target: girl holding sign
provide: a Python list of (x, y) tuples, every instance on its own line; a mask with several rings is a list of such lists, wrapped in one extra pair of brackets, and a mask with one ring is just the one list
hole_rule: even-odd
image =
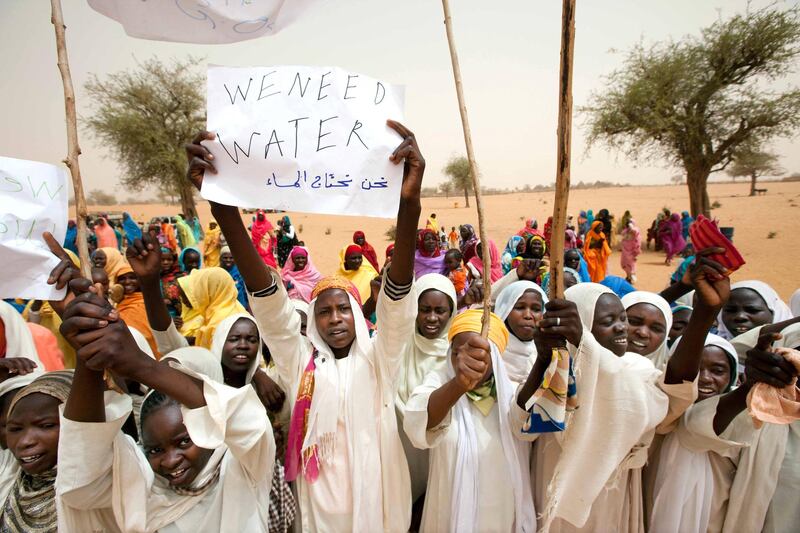
[[(250, 292), (251, 305), (283, 382), (288, 384), (287, 394), (294, 410), (289, 435), (286, 467), (288, 479), (297, 479), (303, 530), (365, 531), (369, 530), (408, 531), (411, 506), (409, 472), (399, 436), (394, 408), (398, 372), (408, 344), (413, 341), (417, 302), (412, 293), (415, 237), (420, 211), (420, 191), (425, 165), (413, 133), (397, 122), (387, 121), (403, 140), (389, 158), (394, 164), (405, 164), (397, 222), (397, 235), (392, 263), (386, 272), (377, 305), (378, 324), (391, 324), (370, 338), (351, 283), (340, 278), (325, 278), (315, 287), (309, 307), (307, 337), (302, 337), (300, 320), (276, 271), (265, 268), (258, 252), (248, 236), (236, 207), (211, 202), (212, 214), (219, 223)], [(202, 131), (187, 148), (190, 180), (199, 188), (206, 170), (216, 172), (213, 155), (200, 142), (216, 136)]]

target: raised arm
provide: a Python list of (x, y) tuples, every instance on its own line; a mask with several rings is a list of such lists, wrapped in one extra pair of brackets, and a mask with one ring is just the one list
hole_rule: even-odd
[[(174, 369), (165, 363), (158, 363), (140, 350), (125, 323), (109, 311), (110, 306), (106, 300), (93, 292), (89, 292), (80, 295), (68, 304), (61, 328), (62, 335), (74, 346), (78, 357), (88, 369), (97, 372), (107, 370), (160, 391), (191, 409), (206, 406), (202, 382)], [(87, 412), (87, 405), (77, 404), (81, 411)], [(83, 414), (76, 409), (75, 416), (88, 416)], [(102, 408), (102, 395), (99, 404)]]
[[(234, 206), (229, 206), (210, 201), (211, 211), (224, 236), (249, 292), (257, 292), (272, 286), (273, 280), (269, 270), (263, 262), (247, 232), (239, 214), (238, 208)], [(205, 172), (217, 173), (214, 163), (214, 157), (206, 147), (200, 143), (204, 140), (215, 140), (215, 134), (207, 131), (201, 131), (186, 148), (189, 165), (187, 177), (199, 191), (202, 187), (202, 183)]]
[(160, 284), (161, 256), (160, 246), (155, 238), (148, 233), (144, 233), (141, 239), (135, 239), (128, 247), (126, 251), (126, 257), (134, 272), (139, 280), (144, 299), (148, 321), (152, 329), (163, 332), (168, 329), (172, 321), (162, 296)]
[(689, 322), (673, 354), (668, 361), (664, 380), (665, 384), (677, 384), (694, 381), (697, 376), (706, 337), (719, 311), (730, 295), (730, 281), (725, 268), (718, 263), (709, 259), (707, 255), (725, 250), (716, 248), (706, 250), (698, 254), (694, 262), (688, 270), (692, 285), (696, 292), (697, 300)]
[(414, 134), (407, 128), (398, 122), (389, 119), (386, 123), (404, 139), (390, 156), (390, 161), (396, 164), (404, 163), (403, 179), (396, 225), (396, 236), (394, 252), (388, 275), (393, 283), (401, 286), (410, 284), (413, 280), (414, 270), (414, 258), (417, 227), (421, 210), (420, 198), (421, 186), (425, 168), (425, 161), (420, 151)]

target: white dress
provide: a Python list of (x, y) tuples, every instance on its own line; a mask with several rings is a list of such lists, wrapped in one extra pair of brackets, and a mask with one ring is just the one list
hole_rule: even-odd
[[(410, 523), (411, 502), (409, 470), (398, 432), (395, 404), (398, 378), (402, 357), (412, 339), (417, 310), (416, 299), (407, 293), (397, 301), (389, 298), (384, 284), (376, 307), (378, 330), (373, 338), (356, 338), (361, 346), (358, 353), (336, 361), (338, 376), (337, 400), (339, 404), (334, 456), (331, 463), (320, 463), (319, 478), (310, 484), (301, 473), (297, 479), (303, 532), (348, 531), (407, 531)], [(251, 307), (269, 349), (282, 384), (286, 385), (286, 398), (293, 408), (302, 376), (313, 351), (312, 341), (300, 334), (300, 318), (290, 300), (282, 283), (272, 285), (277, 289), (267, 296), (250, 296)], [(312, 337), (313, 305), (312, 301), (309, 317), (309, 337)]]
[(130, 437), (119, 431), (131, 411), (131, 398), (111, 392), (106, 393), (106, 423), (79, 423), (61, 417), (61, 435), (59, 445), (59, 465), (56, 486), (59, 503), (80, 514), (81, 510), (112, 509), (120, 528), (125, 532), (156, 531), (163, 533), (246, 532), (259, 533), (268, 531), (268, 504), (275, 454), (275, 445), (271, 427), (261, 403), (252, 387), (236, 389), (203, 378), (207, 405), (197, 409), (182, 408), (185, 426), (195, 444), (215, 451), (205, 469), (198, 475), (198, 479), (212, 477), (214, 465), (219, 464), (219, 479), (200, 495), (190, 496), (180, 495), (170, 488), (165, 480), (153, 472), (143, 452)]
[[(452, 409), (438, 426), (426, 431), (428, 417), (427, 411), (430, 395), (449, 380), (445, 368), (429, 373), (421, 386), (417, 387), (407, 404), (404, 426), (413, 444), (419, 448), (431, 448), (430, 468), (421, 531), (434, 533), (451, 531), (451, 510), (458, 444), (458, 428), (452, 421)], [(478, 484), (479, 490), (479, 506), (476, 513), (478, 520), (473, 530), (481, 532), (514, 532), (515, 516), (515, 497), (500, 435), (499, 407), (496, 401), (486, 417), (470, 402), (468, 402), (477, 438), (479, 458)]]

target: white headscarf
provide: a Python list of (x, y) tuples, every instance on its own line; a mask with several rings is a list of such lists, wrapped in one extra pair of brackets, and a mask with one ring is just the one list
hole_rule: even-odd
[[(497, 415), (500, 419), (501, 442), (515, 497), (515, 531), (520, 532), (536, 532), (536, 517), (531, 490), (531, 485), (528, 479), (523, 479), (523, 473), (529, 472), (529, 444), (514, 437), (509, 426), (509, 413), (511, 404), (514, 400), (516, 388), (508, 377), (497, 346), (489, 340), (497, 398)], [(478, 521), (477, 512), (481, 491), (493, 488), (477, 486), (480, 461), (480, 450), (467, 396), (463, 394), (452, 408), (452, 423), (458, 428), (458, 454), (456, 460), (451, 507), (451, 532), (456, 533), (472, 533)], [(452, 364), (452, 359), (448, 350), (448, 377), (455, 378), (455, 373)]]
[(222, 358), (224, 346), (230, 331), (236, 322), (240, 319), (250, 321), (255, 325), (259, 338), (257, 354), (250, 363), (246, 376), (245, 383), (249, 384), (262, 361), (262, 336), (257, 323), (251, 315), (243, 313), (238, 313), (228, 317), (219, 323), (214, 333), (210, 350), (213, 355), (217, 358), (221, 370), (222, 366)]
[[(769, 309), (773, 314), (773, 324), (794, 318), (788, 305), (784, 302), (773, 288), (764, 282), (756, 280), (748, 280), (746, 281), (738, 282), (731, 285), (731, 293), (737, 289), (746, 288), (757, 292), (764, 301)], [(733, 334), (727, 329), (722, 319), (722, 311), (719, 312), (718, 319), (718, 334), (725, 339), (729, 339), (733, 338)]]
[(670, 353), (667, 343), (673, 319), (672, 315), (672, 311), (667, 301), (657, 294), (646, 291), (634, 291), (623, 296), (621, 300), (626, 310), (635, 305), (641, 303), (645, 303), (653, 305), (660, 311), (664, 318), (666, 323), (666, 328), (664, 340), (651, 354), (644, 354), (654, 365), (658, 370), (665, 370)]
[(4, 301), (0, 300), (0, 319), (3, 323), (5, 328), (6, 344), (6, 358), (17, 357), (24, 357), (36, 363), (38, 369), (43, 372), (45, 368), (43, 364), (40, 360), (31, 334), (21, 314), (12, 306)]
[(790, 299), (790, 304), (789, 302), (790, 309), (795, 318), (800, 316), (800, 289), (797, 289), (792, 295)]
[(415, 281), (414, 288), (414, 296), (418, 301), (424, 292), (434, 290), (441, 292), (449, 299), (452, 311), (448, 320), (442, 329), (438, 337), (431, 339), (424, 337), (415, 327), (414, 334), (414, 342), (409, 345), (403, 359), (399, 377), (398, 395), (401, 405), (404, 405), (415, 388), (421, 384), (426, 373), (445, 364), (449, 346), (447, 335), (457, 310), (457, 296), (452, 282), (445, 276), (434, 273), (430, 273), (422, 276)]
[[(509, 328), (509, 341), (502, 355), (502, 359), (505, 365), (510, 379), (517, 384), (524, 382), (527, 378), (537, 357), (536, 347), (534, 341), (520, 341)], [(495, 305), (495, 313), (505, 322), (516, 304), (525, 292), (532, 290), (540, 295), (544, 304), (548, 303), (548, 297), (542, 288), (534, 282), (522, 280), (510, 284), (499, 293)]]
[[(323, 339), (317, 328), (315, 317), (315, 309), (318, 298), (314, 298), (309, 304), (309, 310), (307, 328), (307, 337), (318, 352), (315, 359), (314, 388), (311, 406), (307, 421), (307, 429), (302, 447), (303, 452), (316, 445), (320, 463), (329, 465), (335, 455), (335, 438), (340, 412), (339, 389), (341, 385), (336, 360), (330, 347)], [(370, 337), (366, 322), (360, 315), (361, 307), (349, 292), (347, 294), (354, 317), (355, 337), (348, 355), (342, 363), (347, 366), (346, 374), (351, 376), (356, 358), (365, 357), (367, 348), (370, 344)]]
[[(681, 533), (685, 531), (706, 531), (710, 520), (714, 480), (708, 453), (695, 451), (682, 445), (678, 433), (674, 432), (667, 436), (661, 448), (659, 465), (654, 487), (654, 497), (650, 523), (652, 533)], [(736, 384), (738, 363), (735, 349), (728, 341), (714, 334), (708, 334), (704, 346), (715, 346), (721, 348), (728, 358), (731, 366), (731, 374), (726, 392)], [(670, 352), (670, 357), (680, 342), (678, 337)]]
[(590, 515), (593, 503), (604, 489), (610, 478), (619, 468), (636, 468), (644, 465), (647, 458), (647, 446), (651, 442), (656, 427), (667, 414), (668, 398), (656, 385), (661, 374), (647, 358), (629, 352), (619, 357), (600, 345), (591, 334), (597, 302), (602, 295), (615, 293), (603, 285), (587, 282), (567, 288), (564, 298), (576, 304), (584, 329), (579, 348), (569, 345), (570, 354), (573, 358), (577, 389), (581, 404), (568, 421), (566, 430), (552, 436), (559, 441), (561, 450), (547, 493), (541, 528), (546, 531), (557, 516), (579, 528), (584, 526)]

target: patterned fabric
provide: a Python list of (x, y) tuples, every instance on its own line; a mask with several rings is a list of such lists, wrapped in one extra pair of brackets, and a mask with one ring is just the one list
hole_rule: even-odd
[(0, 533), (55, 533), (57, 529), (57, 517), (55, 499), (55, 491), (56, 469), (54, 468), (44, 473), (36, 476), (27, 475), (24, 471), (20, 471), (2, 509), (2, 516), (0, 516)]
[(361, 300), (360, 295), (354, 284), (349, 281), (349, 280), (339, 276), (328, 276), (319, 281), (311, 292), (311, 299), (313, 300), (317, 298), (320, 293), (330, 289), (339, 289), (348, 293), (356, 299), (361, 306)]
[(289, 485), (286, 481), (284, 474), (284, 469), (280, 462), (276, 462), (273, 472), (272, 482), (269, 500), (269, 533), (285, 533), (291, 529), (297, 512), (297, 503)]
[(287, 481), (294, 481), (301, 472), (309, 482), (313, 482), (319, 477), (319, 462), (316, 446), (311, 447), (302, 452), (303, 443), (308, 429), (308, 420), (312, 402), (315, 382), (314, 375), (317, 350), (315, 349), (312, 354), (302, 376), (298, 389), (297, 395), (290, 422), (285, 462), (285, 477)]
[(492, 408), (496, 402), (497, 396), (496, 383), (493, 375), (477, 388), (466, 392), (467, 397), (484, 416), (488, 416)]
[(564, 431), (566, 427), (566, 413), (578, 408), (577, 391), (572, 362), (568, 352), (565, 348), (552, 348), (551, 362), (546, 370), (541, 385), (524, 406), (531, 414), (523, 428), (525, 433), (543, 433)]

